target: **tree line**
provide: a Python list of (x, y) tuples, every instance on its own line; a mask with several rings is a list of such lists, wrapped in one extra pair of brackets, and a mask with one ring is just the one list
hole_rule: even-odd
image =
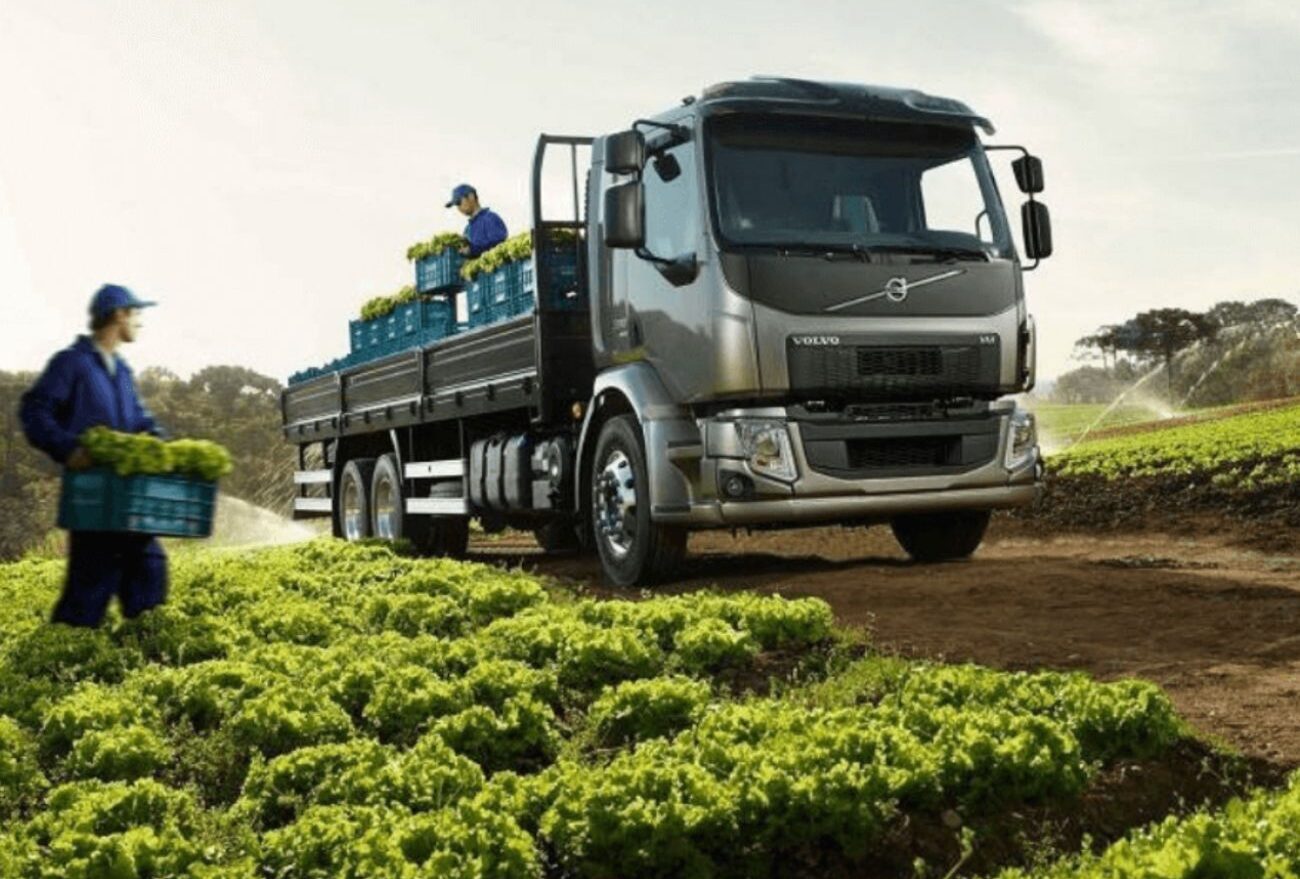
[[(280, 439), (280, 382), (244, 367), (221, 365), (206, 367), (185, 380), (167, 369), (155, 367), (143, 369), (136, 377), (142, 399), (171, 436), (209, 439), (224, 445), (231, 453), (236, 469), (221, 482), (221, 491), (282, 514), (287, 513), (293, 492), (294, 448)], [(25, 441), (18, 415), (20, 397), (38, 377), (34, 372), (0, 372), (0, 559), (11, 559), (52, 538), (59, 490), (59, 468)]]
[[(1121, 323), (1103, 326), (1075, 342), (1076, 357), (1091, 363), (1061, 375), (1052, 389), (1051, 398), (1062, 403), (1106, 403), (1142, 378), (1152, 379), (1150, 391), (1163, 393), (1171, 405), (1208, 406), (1300, 395), (1300, 307), (1282, 298), (1264, 298), (1250, 302), (1224, 301), (1201, 313), (1176, 307), (1143, 311)], [(1163, 371), (1163, 381), (1150, 374)]]

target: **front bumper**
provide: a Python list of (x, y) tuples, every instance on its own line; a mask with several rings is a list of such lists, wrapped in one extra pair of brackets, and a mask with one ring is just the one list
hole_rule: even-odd
[[(857, 478), (810, 462), (802, 423), (781, 409), (735, 410), (692, 423), (646, 422), (647, 448), (659, 450), (663, 463), (652, 467), (652, 516), (658, 522), (704, 528), (883, 522), (903, 514), (1018, 507), (1033, 503), (1041, 493), (1042, 462), (1037, 446), (1010, 470), (1005, 464), (1013, 406), (1009, 401), (992, 404), (982, 426), (971, 423), (972, 438), (981, 433), (979, 460), (965, 465), (959, 461), (945, 466), (886, 468), (867, 478)], [(797, 469), (797, 478), (789, 482), (770, 478), (752, 469), (739, 445), (735, 429), (737, 419), (756, 417), (786, 419)], [(868, 425), (861, 428), (864, 434), (906, 435), (913, 426), (919, 434), (936, 425), (896, 421), (888, 426)], [(738, 475), (746, 490), (741, 498), (726, 497), (725, 480)]]

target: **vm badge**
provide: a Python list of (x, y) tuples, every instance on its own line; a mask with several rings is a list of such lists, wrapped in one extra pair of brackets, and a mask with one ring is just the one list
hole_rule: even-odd
[(797, 346), (837, 346), (841, 343), (839, 336), (823, 335), (818, 336), (796, 336), (792, 337), (793, 344)]

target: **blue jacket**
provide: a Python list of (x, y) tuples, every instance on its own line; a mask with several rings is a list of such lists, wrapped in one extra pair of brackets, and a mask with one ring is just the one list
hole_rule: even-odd
[(150, 412), (139, 401), (132, 373), (124, 360), (117, 356), (116, 375), (110, 375), (90, 338), (82, 335), (69, 347), (54, 355), (37, 381), (21, 398), (20, 416), (28, 441), (62, 465), (77, 447), (82, 433), (89, 427), (103, 425), (123, 432), (163, 434)]
[(477, 256), (506, 239), (508, 235), (507, 228), (503, 220), (489, 208), (481, 208), (479, 212), (470, 219), (465, 228), (464, 237), (469, 240), (471, 258)]

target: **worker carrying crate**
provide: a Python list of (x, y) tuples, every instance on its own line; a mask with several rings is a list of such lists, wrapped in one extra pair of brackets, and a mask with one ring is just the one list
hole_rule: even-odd
[[(90, 335), (80, 335), (72, 345), (54, 355), (34, 385), (21, 398), (20, 417), (28, 440), (65, 468), (65, 492), (75, 475), (90, 472), (96, 461), (82, 443), (83, 434), (90, 428), (104, 427), (130, 434), (141, 433), (162, 437), (164, 432), (139, 399), (132, 372), (117, 350), (123, 344), (135, 341), (141, 329), (141, 310), (156, 303), (142, 301), (124, 286), (106, 284), (95, 293), (90, 304)], [(129, 619), (164, 602), (168, 587), (168, 562), (155, 532), (89, 529), (70, 522), (68, 567), (63, 592), (52, 614), (53, 621), (76, 626), (98, 627), (114, 593), (120, 598), (123, 614)]]

